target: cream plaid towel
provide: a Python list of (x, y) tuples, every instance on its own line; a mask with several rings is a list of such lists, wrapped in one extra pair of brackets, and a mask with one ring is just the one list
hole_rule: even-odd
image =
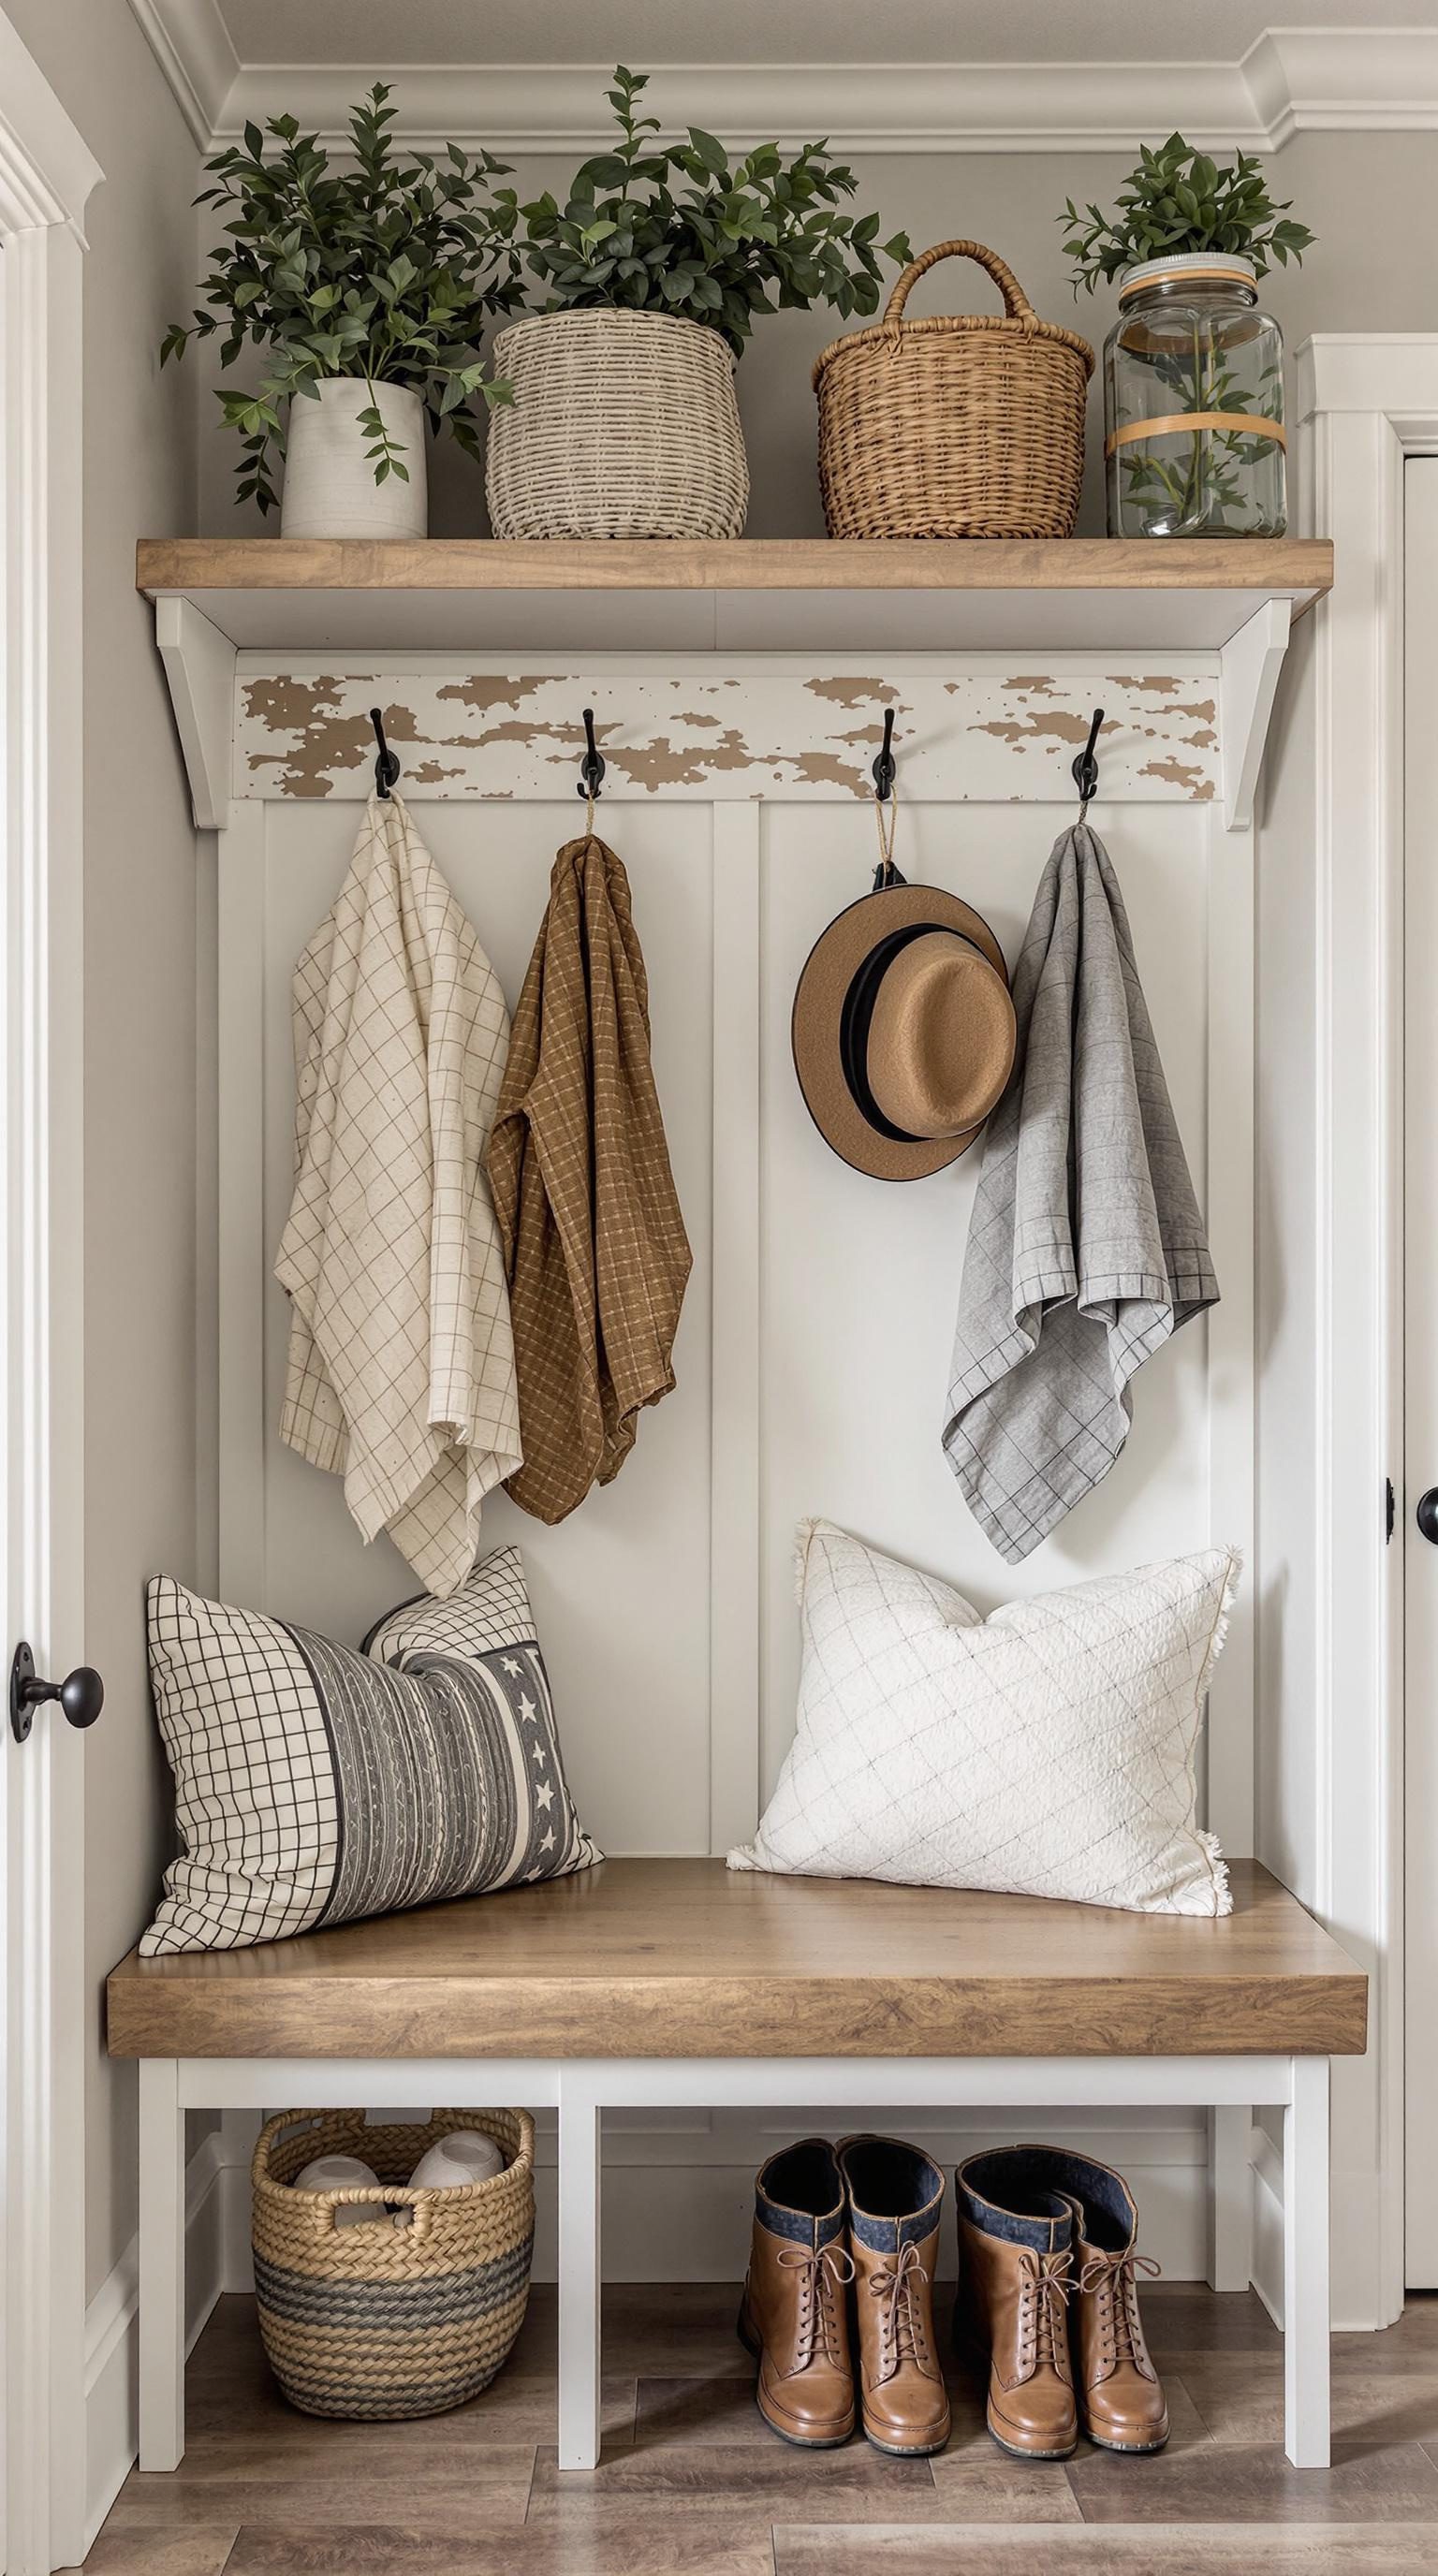
[(995, 1548), (1009, 1563), (1021, 1562), (1109, 1470), (1124, 1447), (1131, 1419), (1130, 1380), (1140, 1365), (1220, 1293), (1139, 978), (1125, 908), (1109, 856), (1095, 833), (1083, 824), (1060, 835), (1040, 881), (1012, 986), (1019, 1042), (1015, 1074), (987, 1129), (963, 1272), (943, 1444), (965, 1498)]
[(483, 1161), (508, 1046), (509, 1022), (500, 985), (473, 931), (398, 800), (371, 797), (340, 897), (299, 961), (293, 987), (297, 1088), (295, 1193), (275, 1269), (294, 1306), (281, 1436), (313, 1464), (344, 1476), (347, 1505), (366, 1542), (386, 1528), (428, 1592), (445, 1597), (462, 1585), (474, 1562), (483, 1496), (522, 1463), (507, 1280)]

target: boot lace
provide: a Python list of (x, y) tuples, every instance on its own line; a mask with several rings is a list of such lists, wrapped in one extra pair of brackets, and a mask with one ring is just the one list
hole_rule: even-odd
[(1126, 2361), (1142, 2366), (1143, 2349), (1138, 2309), (1137, 2276), (1140, 2272), (1153, 2280), (1162, 2276), (1159, 2262), (1131, 2249), (1121, 2254), (1090, 2254), (1077, 2281), (1080, 2292), (1098, 2295), (1099, 2358), (1106, 2365)]
[(1069, 2379), (1066, 2306), (1075, 2284), (1071, 2276), (1071, 2256), (1067, 2252), (1057, 2255), (1041, 2255), (1031, 2248), (1024, 2248), (1020, 2257), (1020, 2289), (1017, 2337), (1019, 2367), (1025, 2375), (1047, 2363), (1062, 2379)]
[(817, 2344), (831, 2363), (842, 2367), (843, 2355), (840, 2349), (837, 2292), (855, 2279), (853, 2260), (843, 2248), (833, 2244), (818, 2250), (792, 2244), (783, 2248), (776, 2257), (781, 2268), (793, 2269), (800, 2275), (795, 2367), (800, 2370), (811, 2364)]
[(911, 2242), (904, 2245), (893, 2262), (869, 2275), (869, 2292), (879, 2303), (879, 2376), (889, 2378), (901, 2362), (907, 2360), (928, 2371), (929, 2363), (920, 2292), (927, 2287), (929, 2277), (916, 2246)]

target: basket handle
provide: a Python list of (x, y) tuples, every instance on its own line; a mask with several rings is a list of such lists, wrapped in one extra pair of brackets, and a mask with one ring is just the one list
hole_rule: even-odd
[(325, 2218), (328, 2232), (333, 2232), (336, 2226), (338, 2209), (343, 2206), (380, 2203), (388, 2208), (411, 2207), (413, 2211), (411, 2231), (416, 2241), (422, 2241), (428, 2232), (432, 2213), (432, 2195), (425, 2193), (415, 2194), (408, 2186), (373, 2186), (355, 2185), (320, 2195), (326, 2203)]
[(909, 296), (917, 281), (934, 265), (950, 257), (969, 258), (985, 270), (1000, 291), (1007, 317), (1029, 326), (1037, 326), (1038, 317), (1010, 268), (995, 251), (971, 239), (956, 239), (937, 244), (916, 257), (896, 279), (882, 318), (883, 324), (897, 330)]

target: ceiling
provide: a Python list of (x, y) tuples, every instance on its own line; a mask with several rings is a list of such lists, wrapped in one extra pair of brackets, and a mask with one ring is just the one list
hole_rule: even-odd
[[(882, 8), (844, 0), (734, 0), (667, 0), (658, 8), (628, 0), (461, 0), (217, 0), (219, 14), (241, 64), (426, 64), (663, 62), (773, 64), (1027, 62), (1238, 61), (1273, 22), (1273, 0), (1154, 0), (1141, 12), (1131, 0), (920, 0), (886, 0)], [(1366, 16), (1391, 29), (1438, 30), (1436, 0), (1299, 0), (1304, 29), (1361, 29)]]

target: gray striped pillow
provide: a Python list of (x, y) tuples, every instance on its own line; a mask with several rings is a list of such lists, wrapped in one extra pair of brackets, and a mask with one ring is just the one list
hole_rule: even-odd
[(537, 1644), (519, 1550), (507, 1546), (483, 1562), (449, 1601), (422, 1599), (386, 1615), (358, 1652), (278, 1620), (208, 1601), (166, 1576), (148, 1586), (149, 1662), (159, 1722), (174, 1779), (180, 1853), (166, 1871), (164, 1899), (140, 1946), (143, 1955), (248, 1946), (348, 1920), (571, 1873), (602, 1857), (579, 1823), (566, 1783), (545, 1667)]

